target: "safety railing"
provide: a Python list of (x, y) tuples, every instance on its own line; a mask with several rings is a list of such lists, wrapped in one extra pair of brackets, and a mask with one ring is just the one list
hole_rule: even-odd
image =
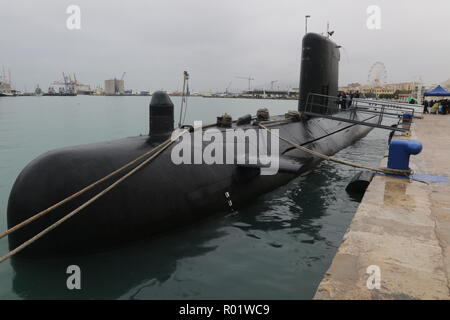
[[(415, 108), (401, 103), (389, 102), (381, 100), (359, 99), (347, 99), (344, 97), (339, 97), (310, 93), (307, 98), (306, 105), (303, 112), (308, 115), (317, 116), (328, 118), (335, 120), (370, 126), (372, 127), (400, 131), (409, 131), (409, 128), (411, 119), (417, 116), (417, 112)], [(396, 119), (405, 120), (402, 127), (393, 127), (389, 125), (384, 125), (383, 122), (386, 119)], [(362, 114), (369, 114), (374, 116), (369, 119), (377, 118), (377, 122), (362, 120), (357, 116)]]

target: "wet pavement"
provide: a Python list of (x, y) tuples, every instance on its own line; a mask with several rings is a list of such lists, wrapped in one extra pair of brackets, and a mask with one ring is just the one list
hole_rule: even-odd
[[(377, 175), (370, 185), (334, 259), (315, 295), (315, 299), (450, 299), (450, 185), (449, 181), (450, 171), (450, 116), (434, 115), (426, 115), (424, 119), (416, 120), (412, 126), (410, 138), (395, 136), (394, 139), (411, 139), (421, 141), (424, 149), (421, 154), (411, 157), (410, 167), (414, 171), (416, 180), (406, 179)], [(381, 161), (380, 166), (386, 166), (387, 158)]]

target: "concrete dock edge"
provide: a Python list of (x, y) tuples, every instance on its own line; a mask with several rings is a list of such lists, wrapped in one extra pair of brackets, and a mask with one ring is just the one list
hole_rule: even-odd
[[(423, 119), (417, 120), (411, 126), (411, 138), (394, 136), (394, 139), (414, 139), (422, 142), (423, 150), (421, 154), (412, 156), (410, 166), (414, 172), (430, 179), (421, 181), (376, 175), (368, 188), (338, 251), (317, 290), (314, 299), (450, 299), (450, 185), (448, 181), (450, 174), (450, 117), (439, 115), (426, 115)], [(386, 166), (386, 157), (380, 165)]]

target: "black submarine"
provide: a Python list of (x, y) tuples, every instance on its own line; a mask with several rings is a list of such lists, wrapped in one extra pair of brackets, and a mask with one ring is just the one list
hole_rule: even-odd
[[(173, 144), (151, 162), (101, 198), (19, 253), (25, 256), (38, 257), (76, 253), (84, 253), (114, 246), (134, 239), (147, 237), (176, 228), (181, 228), (215, 213), (229, 212), (230, 207), (237, 209), (257, 197), (287, 183), (294, 178), (310, 172), (323, 160), (279, 140), (279, 172), (274, 175), (261, 175), (262, 167), (233, 164), (174, 164), (171, 158), (171, 152), (178, 144)], [(161, 91), (153, 95), (150, 105), (150, 135), (128, 138), (107, 142), (65, 148), (47, 152), (27, 165), (16, 179), (9, 197), (7, 217), (10, 228), (82, 189), (153, 148), (169, 137), (174, 130), (174, 108), (168, 96)], [(349, 146), (369, 133), (372, 128), (364, 125), (341, 122), (321, 117), (320, 114), (332, 110), (339, 113), (334, 99), (324, 99), (322, 104), (312, 107), (317, 116), (302, 116), (291, 121), (284, 121), (285, 115), (266, 118), (266, 126), (271, 129), (279, 129), (279, 137), (287, 137), (297, 144), (327, 155), (332, 155)], [(328, 38), (314, 33), (309, 33), (303, 38), (300, 83), (300, 95), (298, 109), (300, 113), (306, 109), (309, 93), (337, 96), (340, 53), (337, 45)], [(12, 250), (81, 205), (109, 185), (112, 181), (106, 181), (72, 201), (9, 235), (9, 245)], [(254, 129), (259, 121), (238, 121), (231, 124), (232, 129)], [(376, 122), (377, 117), (355, 114), (356, 120)], [(218, 125), (213, 127), (224, 134), (228, 129)], [(191, 139), (195, 133), (191, 131), (186, 135)]]

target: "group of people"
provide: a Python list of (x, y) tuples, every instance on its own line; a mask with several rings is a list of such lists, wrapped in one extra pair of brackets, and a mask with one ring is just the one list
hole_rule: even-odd
[(350, 93), (340, 92), (338, 94), (336, 103), (338, 108), (340, 107), (343, 110), (351, 108), (353, 101), (354, 98), (360, 98), (360, 96), (359, 92), (354, 93)]
[[(429, 101), (424, 99), (423, 102), (424, 109), (424, 113), (440, 114), (447, 115), (450, 111), (450, 99), (434, 100)], [(359, 92), (354, 93), (352, 92), (348, 93), (340, 91), (337, 96), (336, 103), (337, 107), (343, 110), (350, 109), (353, 104), (353, 99), (361, 98)], [(408, 102), (411, 104), (416, 104), (419, 102), (415, 99), (412, 99)]]
[(432, 100), (430, 101), (424, 100), (423, 104), (424, 108), (424, 114), (426, 113), (439, 114), (445, 114), (443, 115), (449, 114), (450, 104), (450, 100), (448, 99), (444, 99), (442, 100)]

